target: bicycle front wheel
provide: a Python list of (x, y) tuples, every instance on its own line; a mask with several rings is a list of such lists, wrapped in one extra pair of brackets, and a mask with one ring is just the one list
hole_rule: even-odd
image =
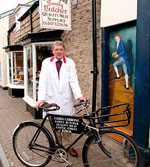
[[(29, 167), (42, 167), (46, 165), (50, 161), (51, 157), (51, 155), (49, 154), (51, 146), (53, 144), (48, 134), (45, 129), (41, 127), (40, 126), (39, 124), (34, 122), (25, 122), (21, 124), (20, 124), (18, 128), (15, 131), (13, 135), (13, 148), (16, 155), (21, 162), (25, 165)], [(33, 140), (33, 136), (37, 133), (37, 137)], [(41, 128), (39, 129), (38, 129), (39, 127)]]
[(97, 142), (94, 135), (89, 137), (86, 141), (84, 145), (82, 155), (84, 166), (85, 167), (140, 167), (140, 157), (138, 149), (135, 143), (132, 138), (123, 133), (119, 131), (113, 130), (106, 130), (108, 131), (104, 131), (100, 132), (100, 144)]

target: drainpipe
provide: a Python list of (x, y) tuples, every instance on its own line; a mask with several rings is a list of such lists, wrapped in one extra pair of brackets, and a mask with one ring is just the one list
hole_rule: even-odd
[(96, 27), (96, 0), (92, 0), (92, 17), (93, 33), (93, 71), (90, 72), (93, 74), (93, 88), (92, 103), (92, 110), (93, 116), (96, 109), (96, 100), (97, 84), (97, 76), (98, 72), (97, 67), (97, 42)]
[(29, 10), (30, 20), (30, 26), (31, 32), (33, 32), (33, 28), (32, 19), (32, 12), (33, 11)]

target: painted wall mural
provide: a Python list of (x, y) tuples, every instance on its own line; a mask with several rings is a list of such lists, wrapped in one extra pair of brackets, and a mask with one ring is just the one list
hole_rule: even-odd
[(134, 93), (134, 88), (135, 82), (134, 84), (135, 69), (136, 49), (136, 27), (135, 23), (134, 25), (129, 23), (129, 24), (117, 26), (112, 28), (109, 34), (109, 103), (110, 105), (122, 103), (129, 103), (131, 108), (132, 115), (131, 119), (131, 123), (128, 127), (128, 129), (132, 130), (133, 126), (133, 121)]

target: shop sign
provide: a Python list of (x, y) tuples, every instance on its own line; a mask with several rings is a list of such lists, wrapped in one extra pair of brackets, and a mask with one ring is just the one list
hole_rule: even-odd
[(70, 0), (40, 0), (40, 22), (41, 28), (52, 29), (67, 30), (71, 30), (71, 9)]
[(74, 133), (81, 134), (85, 128), (85, 125), (82, 119), (83, 118), (73, 116), (69, 116), (57, 115), (51, 115), (51, 118), (56, 131), (63, 132)]

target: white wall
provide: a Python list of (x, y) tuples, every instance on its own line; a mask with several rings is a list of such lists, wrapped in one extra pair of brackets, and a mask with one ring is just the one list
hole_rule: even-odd
[(8, 45), (7, 42), (7, 33), (9, 25), (8, 22), (9, 24), (9, 20), (8, 16), (6, 16), (0, 19), (0, 59), (2, 70), (1, 68), (2, 72), (2, 79), (0, 81), (0, 86), (5, 87), (7, 86), (7, 54), (3, 48), (4, 47)]
[(122, 23), (130, 21), (138, 19), (137, 18), (137, 0), (101, 0), (101, 27), (105, 27)]

